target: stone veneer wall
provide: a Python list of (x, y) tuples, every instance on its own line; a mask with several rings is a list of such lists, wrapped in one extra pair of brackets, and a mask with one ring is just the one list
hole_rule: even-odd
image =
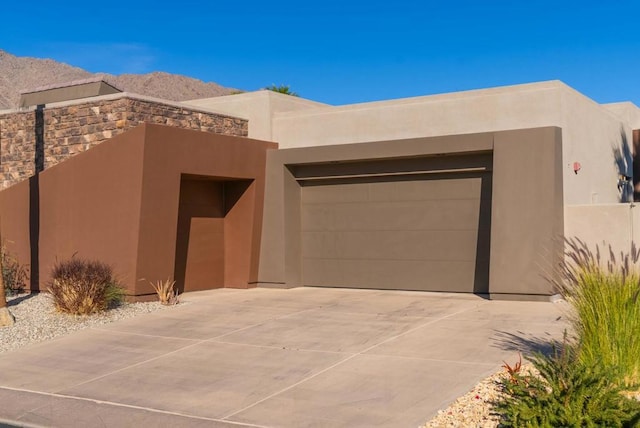
[[(45, 168), (52, 166), (103, 141), (122, 133), (142, 123), (162, 124), (182, 128), (235, 136), (248, 136), (248, 124), (247, 120), (217, 114), (198, 111), (188, 108), (125, 96), (125, 97), (96, 100), (69, 105), (44, 108), (44, 146)], [(34, 171), (35, 129), (35, 110), (24, 112), (10, 112), (0, 116), (0, 188), (6, 188), (33, 175)]]

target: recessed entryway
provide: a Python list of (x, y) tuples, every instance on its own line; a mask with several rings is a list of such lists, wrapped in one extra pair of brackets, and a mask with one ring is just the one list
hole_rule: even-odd
[(243, 197), (251, 185), (252, 180), (238, 180), (186, 175), (181, 176), (179, 210), (176, 242), (175, 275), (176, 285), (181, 292), (226, 287), (226, 274), (236, 261), (227, 259), (226, 255), (233, 246), (229, 241), (241, 239), (242, 230), (232, 225), (238, 216), (233, 212), (236, 205)]

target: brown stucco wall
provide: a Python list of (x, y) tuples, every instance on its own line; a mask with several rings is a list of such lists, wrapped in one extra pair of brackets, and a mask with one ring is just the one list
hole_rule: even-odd
[[(248, 124), (246, 120), (218, 114), (202, 112), (185, 106), (179, 106), (123, 95), (118, 95), (89, 101), (63, 105), (55, 105), (44, 109), (44, 150), (45, 168), (50, 167), (72, 156), (131, 129), (142, 123), (162, 124), (184, 129), (189, 129), (226, 135), (243, 136), (248, 135)], [(2, 188), (6, 188), (34, 174), (35, 119), (35, 111), (31, 110), (26, 112), (12, 112), (0, 115), (0, 183)]]
[[(276, 149), (278, 144), (243, 138), (229, 137), (162, 126), (146, 126), (145, 159), (142, 187), (143, 191), (138, 250), (138, 264), (136, 277), (156, 280), (172, 276), (175, 262), (176, 232), (181, 174), (219, 179), (225, 181), (235, 181), (252, 180), (251, 184), (227, 213), (224, 222), (225, 246), (225, 287), (244, 288), (257, 281), (257, 268), (261, 235), (264, 191), (264, 179), (267, 149)], [(136, 287), (136, 294), (151, 293), (150, 286), (144, 282), (139, 282)]]
[[(40, 280), (31, 287), (45, 289), (51, 268), (56, 260), (65, 260), (76, 254), (80, 257), (100, 260), (110, 264), (131, 295), (138, 296), (154, 293), (148, 282), (174, 277), (181, 176), (187, 174), (212, 180), (252, 182), (224, 219), (225, 235), (230, 245), (225, 245), (225, 286), (246, 288), (256, 281), (260, 238), (266, 150), (278, 147), (273, 143), (157, 125), (143, 124), (46, 170), (34, 177), (0, 192), (0, 208), (3, 236), (10, 243), (9, 248), (24, 263), (31, 263), (35, 229), (39, 226), (39, 270), (31, 275)], [(33, 215), (33, 207), (39, 204), (39, 222)]]
[(0, 192), (0, 205), (3, 237), (9, 242), (8, 249), (17, 255), (22, 263), (31, 264), (31, 289), (44, 290), (49, 279), (49, 273), (56, 260), (65, 260), (76, 254), (80, 257), (100, 260), (112, 266), (119, 278), (129, 285), (135, 277), (137, 252), (145, 128), (140, 127), (70, 159), (31, 178)]

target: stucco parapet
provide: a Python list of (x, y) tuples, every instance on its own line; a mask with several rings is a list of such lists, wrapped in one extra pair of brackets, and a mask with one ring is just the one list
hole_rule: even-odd
[(313, 109), (309, 109), (301, 111), (283, 112), (276, 113), (274, 117), (281, 118), (312, 116), (323, 114), (333, 114), (341, 112), (370, 110), (403, 106), (448, 102), (493, 96), (517, 94), (521, 94), (529, 92), (557, 91), (569, 90), (578, 93), (567, 85), (558, 80), (524, 84), (456, 92), (395, 99), (343, 105), (339, 106), (321, 106)]
[(204, 106), (208, 103), (217, 104), (224, 104), (231, 101), (246, 100), (252, 101), (257, 100), (280, 100), (285, 101), (288, 103), (310, 108), (317, 107), (332, 107), (328, 104), (300, 97), (283, 94), (269, 90), (264, 89), (264, 90), (253, 91), (221, 96), (205, 98), (201, 98), (183, 101), (182, 103), (191, 106)]
[[(173, 101), (127, 92), (84, 98), (80, 99), (46, 104), (47, 109), (63, 107), (77, 106), (85, 104), (93, 104), (101, 102), (105, 102), (123, 99), (142, 101), (190, 111), (208, 114), (215, 114), (228, 117), (233, 119), (246, 120), (242, 118), (232, 116), (222, 113), (213, 112), (209, 109)], [(31, 112), (36, 110), (36, 106), (29, 106), (31, 107), (4, 110), (0, 110), (0, 116), (18, 113), (22, 113)]]
[(631, 102), (620, 102), (614, 103), (602, 104), (602, 107), (611, 114), (615, 115), (617, 119), (625, 121), (632, 129), (636, 129), (640, 128), (640, 108)]

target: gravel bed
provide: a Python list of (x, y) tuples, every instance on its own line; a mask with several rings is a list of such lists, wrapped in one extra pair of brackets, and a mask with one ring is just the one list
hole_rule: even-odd
[(108, 323), (167, 308), (158, 302), (126, 303), (118, 307), (105, 312), (86, 316), (78, 316), (60, 313), (55, 310), (53, 303), (47, 293), (38, 294), (22, 294), (6, 298), (10, 312), (15, 316), (16, 322), (13, 326), (0, 328), (0, 353), (20, 348), (30, 344), (44, 341), (79, 330)]
[(485, 379), (475, 386), (471, 391), (459, 398), (446, 409), (438, 411), (437, 415), (431, 420), (424, 424), (419, 428), (494, 428), (498, 426), (499, 420), (495, 415), (492, 415), (492, 407), (491, 403), (499, 398), (500, 394), (497, 382), (506, 375), (506, 371), (503, 370)]
[[(500, 380), (507, 376), (507, 372), (504, 369), (483, 380), (465, 395), (459, 398), (446, 409), (438, 411), (437, 416), (418, 428), (496, 428), (499, 424), (499, 420), (497, 416), (492, 414), (493, 410), (492, 403), (501, 397), (498, 384)], [(537, 370), (531, 364), (527, 363), (522, 365), (522, 374), (538, 374)], [(634, 398), (640, 402), (640, 391), (627, 393), (628, 397)]]

